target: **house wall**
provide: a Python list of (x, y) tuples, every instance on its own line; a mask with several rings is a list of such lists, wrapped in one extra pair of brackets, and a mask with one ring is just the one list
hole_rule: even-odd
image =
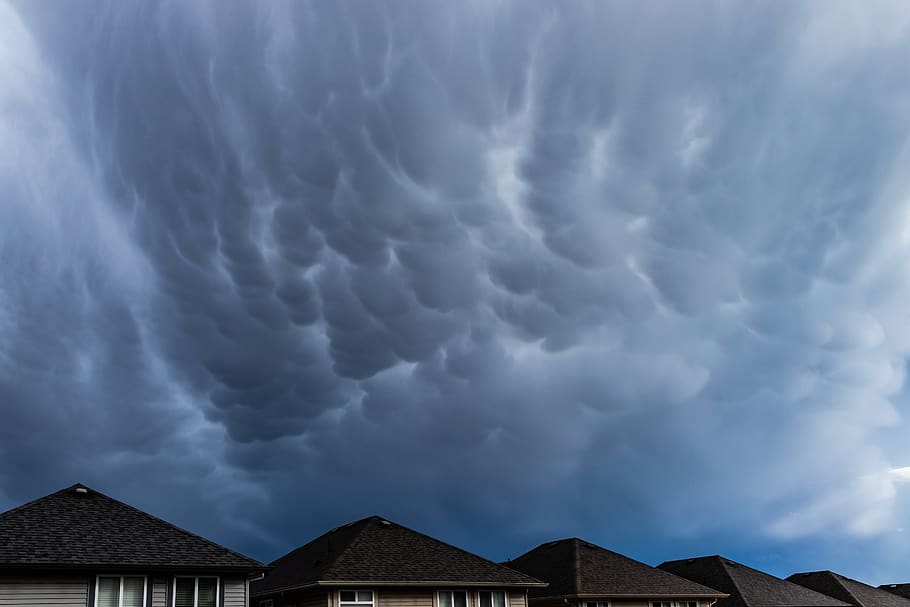
[[(377, 601), (376, 607), (434, 607), (435, 589), (431, 588), (404, 589), (374, 588), (365, 585), (361, 590), (375, 590)], [(273, 607), (338, 607), (338, 590), (315, 590), (311, 589), (304, 591), (294, 591), (286, 593), (282, 596), (271, 596)], [(508, 595), (508, 607), (527, 607), (525, 591), (510, 591)], [(476, 607), (473, 591), (469, 591), (469, 607)], [(251, 600), (251, 607), (260, 607), (260, 601), (267, 597), (257, 598)]]
[(7, 607), (47, 606), (60, 607), (86, 607), (88, 602), (88, 580), (80, 579), (0, 580), (0, 606)]
[(154, 577), (151, 581), (151, 607), (167, 607), (167, 595), (168, 579), (161, 577)]
[(247, 607), (246, 582), (245, 578), (222, 578), (223, 590), (223, 607)]

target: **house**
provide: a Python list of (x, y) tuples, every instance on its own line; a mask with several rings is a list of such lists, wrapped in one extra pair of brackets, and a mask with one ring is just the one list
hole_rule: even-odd
[(258, 576), (267, 569), (264, 565), (80, 484), (77, 484), (0, 514), (0, 605), (24, 606), (33, 605), (60, 607), (246, 607), (248, 603), (248, 586), (251, 576)]
[(878, 586), (879, 589), (884, 590), (888, 592), (905, 598), (910, 599), (910, 584), (904, 583), (897, 584), (886, 584)]
[(726, 593), (688, 580), (577, 538), (571, 538), (545, 543), (507, 563), (510, 567), (549, 583), (547, 587), (530, 589), (529, 607), (567, 606), (582, 607), (709, 607), (718, 599), (728, 597)]
[(716, 607), (847, 607), (848, 604), (835, 598), (782, 579), (719, 556), (710, 556), (665, 562), (659, 568), (699, 583), (707, 585), (729, 594), (728, 598), (718, 600)]
[(910, 600), (892, 593), (846, 577), (830, 571), (817, 571), (813, 572), (797, 573), (789, 576), (787, 580), (836, 598), (857, 607), (910, 607)]
[(334, 529), (274, 561), (269, 576), (250, 585), (255, 607), (527, 607), (527, 591), (531, 588), (545, 587), (545, 583), (519, 572), (377, 516), (372, 516)]

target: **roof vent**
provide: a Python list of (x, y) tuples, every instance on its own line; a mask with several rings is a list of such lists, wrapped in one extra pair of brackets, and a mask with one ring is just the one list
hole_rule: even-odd
[(389, 526), (392, 524), (387, 520), (386, 520), (383, 519), (379, 521), (381, 525)]
[(88, 493), (88, 489), (84, 487), (80, 486), (79, 486), (74, 489), (74, 493), (81, 494), (86, 494)]

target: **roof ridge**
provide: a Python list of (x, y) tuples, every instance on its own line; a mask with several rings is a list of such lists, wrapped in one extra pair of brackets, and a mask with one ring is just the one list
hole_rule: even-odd
[(739, 584), (736, 578), (732, 573), (728, 566), (728, 562), (733, 563), (737, 566), (742, 566), (751, 569), (747, 566), (730, 560), (720, 555), (715, 555), (712, 557), (707, 557), (717, 559), (720, 563), (721, 567), (733, 586), (743, 604), (747, 607), (751, 607), (750, 603)]
[(21, 511), (43, 500), (59, 494), (75, 490), (77, 488), (84, 488), (92, 491), (88, 487), (81, 483), (77, 483), (45, 495), (41, 496), (2, 512), (0, 512), (0, 520), (8, 515)]
[[(363, 528), (357, 530), (331, 560), (329, 565), (323, 571), (323, 577), (337, 567), (344, 556), (349, 550), (362, 536), (362, 532), (368, 522), (374, 519), (385, 520), (375, 514), (371, 516), (344, 524), (334, 528), (327, 533), (313, 540), (314, 542), (335, 532), (344, 527), (350, 527), (355, 525), (359, 525)], [(303, 546), (310, 545), (308, 543)]]
[[(499, 569), (514, 573), (514, 569), (486, 558), (478, 554), (459, 547), (429, 535), (383, 518), (393, 526), (394, 525), (448, 547), (470, 557), (478, 559)], [(517, 572), (528, 578), (533, 582), (541, 582), (543, 581), (522, 572)]]
[[(45, 496), (45, 498), (64, 492), (68, 490), (73, 490), (80, 487), (109, 501), (135, 512), (144, 517), (163, 524), (169, 527), (198, 539), (211, 546), (228, 552), (259, 567), (265, 567), (265, 565), (254, 559), (183, 528), (175, 524), (165, 520), (122, 501), (116, 499), (80, 483), (77, 483), (69, 487)], [(44, 498), (39, 498), (38, 501)]]
[(844, 582), (845, 579), (851, 581), (856, 581), (841, 575), (831, 570), (825, 570), (824, 573), (830, 574), (851, 600), (849, 601), (855, 605), (862, 606), (863, 604), (847, 586)]

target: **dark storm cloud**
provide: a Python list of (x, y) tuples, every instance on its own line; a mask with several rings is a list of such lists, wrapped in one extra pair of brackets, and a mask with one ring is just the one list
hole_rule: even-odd
[(896, 78), (907, 50), (898, 16), (884, 5), (857, 16), (847, 4), (823, 15), (807, 5), (687, 6), (358, 3), (177, 3), (50, 6), (31, 2), (3, 8), (4, 28), (0, 178), (6, 192), (0, 210), (0, 392), (5, 422), (0, 430), (0, 488), (11, 503), (77, 477), (267, 558), (334, 523), (376, 511), (467, 542), (497, 558), (553, 536), (576, 534), (606, 542), (635, 528), (650, 543), (733, 531), (763, 540), (832, 534), (868, 537), (895, 527), (905, 511), (897, 497), (907, 449), (881, 428), (901, 425), (901, 394), (910, 335), (904, 327), (907, 186), (900, 171), (906, 139), (906, 84)]

